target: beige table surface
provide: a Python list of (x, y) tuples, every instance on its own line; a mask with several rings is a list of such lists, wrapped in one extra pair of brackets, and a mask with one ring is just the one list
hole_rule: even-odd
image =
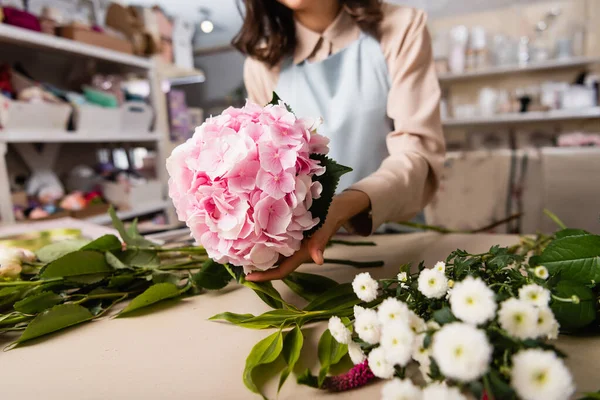
[[(43, 342), (0, 353), (0, 399), (81, 400), (86, 399), (260, 399), (244, 387), (241, 377), (246, 356), (254, 344), (271, 332), (245, 329), (226, 324), (207, 321), (210, 316), (223, 311), (258, 314), (268, 309), (252, 291), (232, 284), (226, 290), (161, 305), (152, 312), (126, 319), (103, 319), (55, 335)], [(370, 271), (378, 279), (394, 274), (401, 263), (424, 260), (430, 265), (445, 258), (453, 250), (460, 248), (473, 252), (484, 252), (493, 244), (507, 245), (514, 244), (517, 238), (513, 236), (483, 235), (440, 235), (431, 232), (408, 235), (376, 236), (377, 248), (339, 247), (328, 249), (325, 256), (358, 260), (384, 259), (386, 267)], [(600, 339), (561, 338), (558, 346), (570, 355), (569, 364), (581, 392), (600, 389)], [(292, 375), (279, 395), (279, 399), (333, 398), (358, 399), (379, 399), (380, 383), (359, 390), (333, 395), (296, 384)], [(303, 267), (304, 271), (323, 274), (341, 282), (352, 280), (357, 270), (348, 267), (327, 265), (321, 267), (310, 265)], [(320, 334), (326, 325), (322, 323), (305, 331), (305, 348), (315, 349)], [(317, 372), (316, 354), (303, 354), (297, 371), (310, 367)], [(265, 394), (272, 399), (276, 398), (276, 380), (265, 376)], [(287, 299), (301, 303), (288, 289), (278, 283), (277, 287)]]

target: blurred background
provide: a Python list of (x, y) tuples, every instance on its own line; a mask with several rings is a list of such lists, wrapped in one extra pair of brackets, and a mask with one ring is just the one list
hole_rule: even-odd
[[(122, 219), (140, 218), (142, 231), (150, 233), (179, 227), (167, 196), (164, 161), (176, 145), (186, 140), (205, 117), (244, 103), (246, 95), (242, 77), (244, 58), (229, 43), (242, 24), (236, 0), (134, 0), (122, 3), (105, 0), (0, 0), (0, 217), (3, 225), (69, 217), (107, 225), (106, 211), (110, 204), (116, 206)], [(400, 0), (391, 2), (427, 10), (436, 66), (443, 93), (441, 113), (449, 152), (439, 193), (424, 213), (424, 222), (457, 230), (475, 230), (507, 219), (511, 220), (487, 231), (502, 233), (529, 233), (553, 231), (555, 225), (542, 211), (551, 210), (569, 226), (600, 233), (600, 113), (598, 84), (600, 68), (600, 0)]]

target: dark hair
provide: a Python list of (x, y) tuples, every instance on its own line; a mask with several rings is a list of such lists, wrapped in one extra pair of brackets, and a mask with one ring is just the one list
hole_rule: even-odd
[[(245, 7), (244, 21), (241, 29), (232, 41), (232, 45), (243, 53), (273, 66), (280, 62), (283, 57), (293, 52), (296, 45), (296, 34), (292, 10), (275, 0), (243, 0)], [(379, 25), (383, 18), (382, 5), (382, 0), (339, 0), (341, 4), (358, 25), (361, 30), (376, 37), (379, 37)]]

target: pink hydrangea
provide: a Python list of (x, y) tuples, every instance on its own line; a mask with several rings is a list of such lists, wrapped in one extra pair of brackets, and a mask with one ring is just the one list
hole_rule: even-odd
[(281, 256), (289, 256), (299, 249), (304, 232), (316, 226), (320, 220), (312, 215), (310, 209), (313, 201), (321, 196), (322, 186), (312, 178), (324, 173), (324, 167), (310, 157), (312, 153), (328, 154), (328, 139), (316, 133), (316, 123), (298, 118), (286, 109), (283, 103), (261, 107), (248, 101), (243, 108), (228, 108), (220, 116), (210, 118), (196, 130), (192, 138), (176, 148), (167, 161), (169, 176), (169, 192), (180, 220), (188, 225), (194, 238), (204, 246), (209, 256), (217, 262), (243, 266), (246, 272), (257, 269), (264, 270), (273, 267)]

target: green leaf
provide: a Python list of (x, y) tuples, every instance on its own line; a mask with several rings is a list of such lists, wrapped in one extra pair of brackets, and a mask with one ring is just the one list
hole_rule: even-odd
[(131, 246), (149, 247), (153, 247), (156, 245), (154, 243), (143, 238), (137, 231), (137, 224), (133, 225), (133, 230), (131, 227), (129, 231), (125, 229), (124, 225), (119, 219), (117, 215), (113, 206), (109, 207), (109, 214), (111, 218), (114, 228), (119, 232), (119, 234), (125, 243)]
[[(273, 92), (272, 99), (268, 104), (269, 105), (279, 105), (279, 102), (283, 100), (278, 96), (279, 95), (275, 92)], [(284, 102), (284, 104), (289, 113), (293, 113), (293, 112), (290, 106)]]
[(282, 351), (284, 360), (288, 366), (281, 372), (278, 388), (278, 393), (281, 389), (281, 388), (293, 370), (300, 357), (301, 352), (304, 342), (304, 338), (301, 330), (299, 326), (295, 326), (292, 330), (287, 333), (284, 338)]
[(433, 319), (438, 323), (441, 325), (457, 321), (457, 318), (453, 315), (449, 307), (445, 307), (439, 310), (438, 310), (433, 313)]
[(152, 272), (152, 282), (156, 284), (159, 283), (164, 283), (166, 282), (171, 283), (178, 286), (181, 281), (181, 277), (178, 275), (170, 272), (157, 270)]
[(255, 291), (256, 294), (268, 305), (273, 308), (278, 309), (287, 308), (291, 307), (288, 303), (284, 301), (280, 294), (273, 286), (271, 282), (252, 282), (243, 280), (243, 285)]
[(279, 331), (270, 335), (256, 344), (252, 349), (246, 360), (245, 368), (243, 374), (243, 381), (246, 387), (255, 393), (260, 393), (259, 389), (254, 382), (252, 375), (255, 368), (261, 365), (272, 363), (278, 358), (282, 351), (283, 343), (282, 332)]
[(565, 230), (558, 231), (555, 235), (557, 239), (563, 238), (565, 237), (574, 236), (589, 235), (590, 233), (584, 230), (578, 229), (563, 229)]
[(312, 301), (320, 295), (329, 290), (339, 285), (337, 282), (329, 278), (318, 275), (306, 273), (294, 272), (282, 280), (292, 291), (308, 301)]
[(52, 307), (60, 303), (64, 300), (63, 297), (58, 294), (51, 292), (42, 292), (25, 298), (14, 304), (14, 310), (21, 312), (25, 314), (36, 314)]
[(328, 329), (327, 329), (320, 338), (318, 345), (318, 356), (321, 366), (318, 378), (318, 385), (321, 387), (331, 367), (340, 362), (344, 355), (346, 355), (348, 351), (348, 346), (340, 343), (335, 340)]
[(240, 323), (255, 317), (253, 314), (239, 314), (228, 312), (224, 312), (226, 313), (221, 313), (213, 316), (208, 319), (214, 321), (223, 320), (231, 323), (237, 325), (241, 324)]
[(551, 308), (560, 325), (561, 330), (574, 331), (585, 327), (596, 319), (596, 311), (594, 303), (594, 294), (591, 289), (579, 283), (570, 281), (560, 281), (556, 286), (553, 291), (556, 296), (563, 298), (570, 298), (576, 295), (579, 299), (579, 304), (562, 302), (557, 300), (552, 301)]
[(318, 377), (314, 376), (311, 372), (310, 369), (306, 369), (305, 372), (300, 375), (297, 379), (297, 383), (301, 385), (304, 385), (315, 388), (319, 389)]
[(541, 264), (547, 267), (551, 275), (560, 272), (563, 279), (584, 283), (588, 283), (592, 281), (600, 282), (600, 236), (596, 235), (583, 235), (581, 236), (568, 236), (555, 240), (549, 244), (542, 254), (539, 260)]
[(135, 276), (132, 274), (125, 274), (121, 275), (116, 275), (111, 277), (108, 283), (107, 287), (110, 288), (118, 288), (123, 287), (128, 285), (135, 280)]
[(122, 269), (129, 269), (130, 267), (124, 263), (117, 257), (112, 253), (110, 251), (106, 251), (105, 256), (106, 262), (112, 267), (117, 270)]
[(492, 394), (495, 399), (510, 399), (515, 398), (515, 393), (509, 384), (505, 381), (500, 373), (496, 369), (491, 369), (486, 377), (489, 381), (490, 386), (492, 391)]
[(69, 277), (92, 274), (105, 273), (111, 272), (112, 268), (107, 263), (103, 254), (99, 252), (86, 250), (69, 253), (65, 255), (49, 264), (40, 272), (40, 276), (45, 279), (64, 277)]
[(121, 311), (116, 317), (120, 317), (132, 312), (171, 298), (178, 297), (181, 293), (179, 288), (175, 285), (171, 283), (160, 283), (149, 287), (147, 290), (133, 299), (126, 308)]
[(160, 260), (156, 251), (148, 250), (129, 249), (119, 254), (118, 257), (124, 265), (135, 267), (149, 269), (157, 269), (160, 265)]
[(306, 311), (315, 311), (330, 310), (342, 307), (352, 307), (362, 302), (355, 294), (351, 283), (344, 283), (330, 289), (310, 302), (304, 309)]
[(18, 286), (13, 286), (15, 287), (5, 287), (1, 289), (0, 290), (0, 299), (11, 296), (17, 292), (19, 292), (23, 289), (22, 288)]
[(202, 265), (201, 269), (192, 276), (193, 283), (199, 287), (210, 290), (216, 290), (224, 288), (232, 279), (232, 277), (224, 266), (211, 260), (207, 260)]
[(320, 182), (323, 188), (320, 198), (314, 200), (310, 210), (313, 217), (319, 218), (319, 223), (311, 229), (305, 232), (305, 237), (309, 237), (321, 227), (325, 221), (331, 203), (337, 189), (340, 178), (345, 174), (352, 171), (352, 169), (337, 163), (333, 160), (324, 155), (312, 154), (310, 158), (319, 161), (321, 166), (324, 166), (326, 169), (325, 173), (320, 176), (314, 176), (313, 180)]
[(76, 284), (86, 285), (90, 285), (95, 284), (100, 282), (107, 277), (110, 273), (99, 273), (95, 274), (80, 275), (68, 277), (65, 279)]
[(85, 250), (108, 251), (117, 251), (122, 249), (122, 244), (120, 240), (114, 235), (107, 234), (109, 235), (104, 235), (82, 247), (80, 250)]
[(75, 325), (91, 320), (94, 316), (87, 308), (74, 304), (62, 304), (45, 311), (34, 318), (29, 324), (17, 342), (20, 343), (46, 335), (66, 328)]
[(71, 240), (65, 240), (53, 243), (43, 247), (36, 252), (37, 258), (43, 263), (49, 263), (56, 260), (69, 253), (75, 252), (83, 247), (89, 243), (89, 240), (79, 239), (73, 239)]
[(285, 309), (275, 309), (238, 323), (236, 325), (247, 328), (255, 329), (278, 328), (282, 326), (290, 326), (299, 322), (305, 315), (305, 313), (301, 311)]

